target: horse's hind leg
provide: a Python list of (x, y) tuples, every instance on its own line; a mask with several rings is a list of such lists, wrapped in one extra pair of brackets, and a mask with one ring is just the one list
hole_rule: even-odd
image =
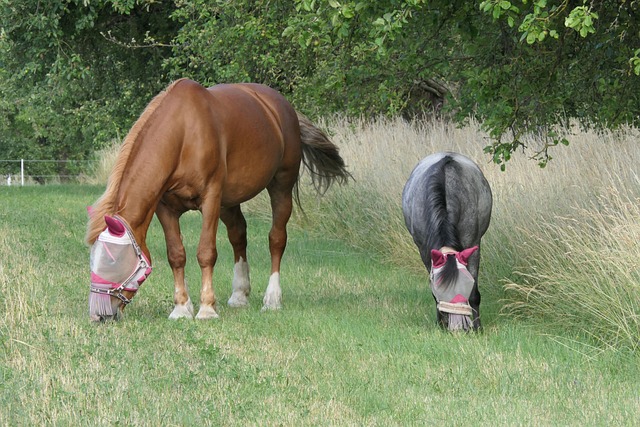
[(246, 231), (247, 227), (246, 221), (242, 213), (240, 205), (230, 208), (222, 208), (220, 216), (227, 229), (228, 238), (233, 248), (234, 256), (234, 275), (232, 283), (232, 294), (228, 301), (228, 305), (232, 307), (243, 307), (249, 304), (249, 296), (251, 288), (250, 284), (249, 267), (246, 254), (247, 242), (247, 235)]
[(186, 253), (182, 242), (179, 223), (179, 214), (160, 202), (156, 210), (156, 214), (162, 226), (165, 235), (167, 251), (167, 257), (173, 273), (174, 279), (174, 299), (175, 307), (169, 317), (171, 319), (188, 318), (193, 319), (193, 305), (190, 299), (185, 281), (184, 270), (186, 259)]
[(263, 306), (262, 310), (280, 309), (282, 304), (282, 293), (280, 283), (280, 267), (281, 261), (287, 242), (287, 235), (286, 226), (292, 211), (292, 196), (291, 189), (293, 184), (284, 190), (275, 186), (269, 186), (268, 191), (271, 199), (272, 215), (272, 227), (269, 234), (269, 245), (271, 257), (271, 273), (268, 286), (264, 295)]

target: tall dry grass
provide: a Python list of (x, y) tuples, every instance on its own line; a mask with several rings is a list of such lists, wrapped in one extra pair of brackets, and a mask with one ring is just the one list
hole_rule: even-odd
[(106, 185), (106, 184), (119, 152), (122, 141), (114, 138), (108, 146), (96, 152), (95, 157), (94, 155), (96, 161), (93, 164), (93, 170), (85, 176), (83, 176), (81, 182), (85, 184), (96, 185)]
[(496, 212), (492, 231), (501, 235), (495, 242), (504, 244), (503, 251), (509, 254), (512, 273), (497, 278), (505, 285), (506, 296), (505, 315), (522, 317), (542, 323), (548, 328), (572, 330), (604, 346), (624, 347), (636, 352), (640, 347), (640, 179), (640, 150), (638, 144), (639, 131), (633, 128), (615, 132), (575, 131), (570, 148), (557, 150), (547, 169), (541, 170), (533, 163), (521, 157), (502, 175), (492, 177), (497, 206), (503, 212)]
[(510, 296), (510, 303), (507, 307), (507, 313), (511, 315), (533, 317), (544, 315), (545, 321), (552, 320), (557, 324), (579, 329), (583, 334), (609, 346), (618, 347), (622, 346), (637, 350), (640, 345), (640, 270), (639, 266), (640, 216), (640, 198), (631, 196), (627, 191), (612, 186), (606, 195), (599, 195), (595, 201), (589, 201), (586, 207), (577, 207), (570, 216), (555, 215), (550, 221), (542, 221), (534, 227), (522, 228), (523, 246), (526, 250), (526, 263), (519, 265), (514, 280), (507, 282), (505, 287)]
[[(303, 185), (303, 200), (306, 216), (296, 215), (294, 223), (349, 242), (353, 245), (376, 253), (380, 258), (416, 271), (425, 270), (404, 224), (401, 209), (402, 189), (412, 169), (420, 159), (434, 152), (448, 150), (466, 154), (478, 163), (492, 187), (494, 204), (491, 227), (483, 240), (483, 255), (480, 284), (491, 296), (503, 298), (502, 314), (507, 317), (523, 317), (546, 325), (574, 331), (594, 339), (601, 344), (638, 350), (640, 343), (640, 183), (640, 150), (638, 129), (627, 129), (616, 132), (600, 132), (572, 129), (571, 146), (555, 148), (554, 158), (544, 170), (528, 157), (544, 143), (532, 137), (528, 142), (531, 151), (518, 154), (508, 163), (506, 172), (501, 172), (482, 151), (489, 141), (476, 122), (460, 128), (440, 121), (409, 123), (400, 119), (356, 120), (337, 118), (320, 124), (331, 133), (356, 180), (345, 187), (331, 189), (323, 199), (316, 196), (309, 185)], [(265, 213), (264, 198), (260, 210)]]
[[(555, 157), (544, 170), (527, 157), (543, 144), (533, 136), (527, 143), (532, 151), (514, 156), (504, 172), (490, 162), (482, 149), (489, 141), (476, 122), (460, 127), (440, 121), (407, 122), (401, 119), (350, 119), (338, 117), (319, 122), (337, 144), (355, 180), (345, 187), (333, 187), (322, 199), (314, 193), (307, 177), (303, 176), (301, 191), (304, 214), (296, 211), (290, 224), (330, 237), (343, 240), (377, 255), (381, 261), (391, 262), (417, 272), (424, 272), (424, 267), (404, 224), (401, 209), (402, 189), (413, 167), (425, 156), (438, 151), (455, 151), (467, 155), (478, 163), (492, 187), (494, 202), (491, 226), (484, 239), (480, 286), (491, 295), (504, 298), (502, 312), (505, 317), (519, 317), (583, 334), (602, 344), (639, 350), (640, 346), (640, 169), (639, 130), (629, 129), (613, 132), (600, 132), (572, 129), (571, 146), (556, 148), (551, 154)], [(247, 204), (246, 210), (268, 217), (271, 209), (264, 194)], [(112, 149), (105, 152), (105, 166), (118, 152)]]

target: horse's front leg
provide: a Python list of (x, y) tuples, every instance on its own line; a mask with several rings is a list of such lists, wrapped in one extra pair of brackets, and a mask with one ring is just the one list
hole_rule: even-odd
[(480, 331), (482, 327), (480, 317), (480, 312), (479, 307), (480, 309), (481, 296), (478, 287), (477, 279), (476, 281), (469, 299), (469, 304), (472, 308), (473, 315), (472, 316), (473, 329), (476, 331)]
[(478, 284), (478, 279), (480, 259), (480, 247), (469, 259), (467, 268), (468, 270), (474, 278), (474, 286), (469, 298), (469, 304), (472, 308), (472, 320), (473, 328), (476, 332), (481, 330), (480, 310), (481, 297)]
[(218, 187), (215, 191), (209, 192), (201, 207), (202, 219), (202, 229), (197, 252), (197, 258), (201, 269), (202, 279), (200, 302), (200, 307), (196, 318), (202, 320), (215, 318), (219, 317), (217, 310), (217, 302), (213, 286), (213, 271), (218, 255), (216, 244), (216, 237), (218, 225), (218, 221), (220, 217), (220, 190)]
[(164, 204), (160, 202), (156, 210), (156, 214), (162, 226), (165, 236), (168, 261), (171, 267), (174, 278), (174, 298), (175, 308), (169, 316), (170, 319), (188, 318), (192, 320), (194, 311), (192, 303), (189, 296), (185, 280), (184, 269), (186, 261), (186, 253), (182, 242), (179, 221), (180, 214)]
[(246, 231), (247, 227), (246, 221), (242, 213), (240, 205), (230, 208), (223, 208), (221, 211), (221, 218), (227, 229), (228, 238), (233, 248), (234, 256), (234, 274), (232, 284), (232, 294), (228, 301), (228, 305), (232, 307), (244, 307), (248, 305), (251, 288), (250, 283), (249, 266), (246, 253), (247, 243), (247, 235)]

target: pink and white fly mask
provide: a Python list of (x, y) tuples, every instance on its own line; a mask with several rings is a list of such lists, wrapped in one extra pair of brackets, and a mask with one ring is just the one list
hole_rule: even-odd
[(91, 278), (89, 302), (90, 317), (92, 321), (99, 321), (117, 318), (126, 304), (131, 301), (132, 296), (128, 297), (123, 294), (124, 290), (134, 295), (151, 272), (151, 264), (140, 248), (124, 219), (117, 216), (105, 216), (106, 227), (97, 238), (90, 251), (90, 262)]
[[(468, 302), (475, 283), (473, 276), (467, 269), (468, 258), (478, 249), (478, 245), (458, 252), (452, 250), (444, 252), (437, 250), (431, 250), (431, 261), (430, 284), (432, 292), (437, 302), (437, 309), (442, 313), (448, 313), (448, 330), (470, 329), (472, 322), (471, 317), (473, 313), (472, 308)], [(455, 266), (451, 263), (455, 262)]]

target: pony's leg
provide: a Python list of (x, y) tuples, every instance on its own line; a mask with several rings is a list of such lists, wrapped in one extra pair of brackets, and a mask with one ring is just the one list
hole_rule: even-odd
[(262, 310), (280, 309), (282, 304), (282, 293), (280, 283), (280, 267), (281, 261), (287, 242), (287, 234), (286, 225), (291, 215), (292, 209), (292, 198), (291, 187), (284, 191), (269, 186), (268, 190), (271, 198), (272, 216), (272, 226), (269, 235), (269, 245), (271, 257), (271, 273), (263, 301), (263, 306)]
[(246, 221), (242, 213), (240, 205), (234, 207), (221, 209), (220, 217), (227, 229), (228, 238), (233, 248), (234, 256), (234, 275), (232, 283), (232, 294), (228, 301), (228, 305), (232, 307), (243, 307), (248, 305), (249, 301), (249, 296), (251, 288), (250, 283), (249, 267), (246, 254), (247, 242), (247, 235), (246, 231), (247, 227)]
[(174, 279), (174, 298), (175, 308), (169, 316), (170, 319), (188, 318), (192, 320), (194, 310), (187, 289), (184, 273), (184, 269), (186, 261), (186, 253), (182, 242), (179, 223), (179, 214), (160, 202), (156, 210), (156, 214), (162, 226), (165, 235), (167, 251), (167, 257), (173, 273)]
[(469, 259), (467, 268), (468, 270), (474, 278), (474, 286), (469, 298), (469, 304), (472, 308), (473, 312), (472, 318), (473, 324), (473, 329), (477, 331), (481, 329), (480, 312), (479, 308), (480, 308), (481, 297), (478, 285), (478, 278), (480, 258), (480, 247)]
[(445, 329), (447, 329), (448, 323), (448, 317), (440, 312), (437, 308), (438, 300), (437, 302), (436, 296), (432, 294), (436, 307), (435, 312), (436, 310), (436, 324), (441, 327)]
[(479, 310), (481, 298), (480, 292), (479, 292), (477, 280), (476, 281), (469, 299), (469, 304), (472, 308), (473, 312), (472, 318), (473, 322), (473, 329), (477, 331), (481, 329), (480, 312)]
[(200, 307), (196, 318), (202, 320), (215, 318), (219, 317), (217, 311), (217, 302), (213, 286), (213, 271), (218, 255), (216, 244), (216, 237), (221, 208), (220, 203), (220, 196), (221, 192), (219, 186), (213, 186), (216, 187), (208, 193), (201, 207), (202, 219), (202, 227), (201, 234), (197, 251), (197, 258), (201, 269), (202, 279), (200, 302)]

